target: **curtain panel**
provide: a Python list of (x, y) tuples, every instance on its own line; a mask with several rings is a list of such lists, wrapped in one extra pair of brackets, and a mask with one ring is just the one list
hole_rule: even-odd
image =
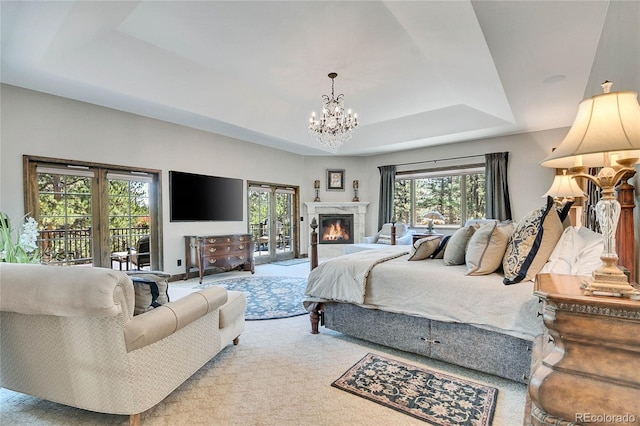
[(486, 218), (490, 219), (505, 220), (512, 219), (510, 200), (508, 185), (508, 152), (501, 152), (499, 153), (491, 153), (485, 154), (486, 204)]
[(380, 174), (381, 175), (380, 184), (379, 209), (378, 214), (378, 229), (382, 229), (382, 224), (392, 222), (394, 211), (394, 194), (396, 170), (396, 165), (388, 165), (386, 166), (379, 166)]

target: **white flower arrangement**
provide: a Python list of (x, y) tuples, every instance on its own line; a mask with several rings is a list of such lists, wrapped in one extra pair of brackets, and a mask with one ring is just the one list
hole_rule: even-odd
[(0, 262), (15, 263), (40, 263), (40, 255), (37, 242), (39, 235), (37, 221), (31, 217), (27, 218), (22, 225), (22, 231), (18, 233), (15, 244), (12, 235), (14, 231), (11, 227), (8, 217), (0, 211)]

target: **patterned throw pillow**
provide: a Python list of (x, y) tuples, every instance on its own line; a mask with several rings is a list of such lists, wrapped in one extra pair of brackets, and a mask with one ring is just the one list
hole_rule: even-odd
[(443, 257), (445, 265), (451, 266), (454, 265), (461, 265), (465, 263), (465, 255), (468, 243), (471, 237), (477, 228), (474, 224), (470, 226), (466, 226), (459, 229), (452, 235), (447, 244)]
[(168, 291), (168, 279), (170, 275), (160, 272), (153, 272), (149, 273), (134, 271), (128, 271), (127, 273), (130, 277), (133, 283), (135, 294), (135, 302), (134, 315), (138, 315), (151, 310), (170, 301)]
[(503, 260), (504, 280), (505, 285), (514, 284), (526, 280), (532, 280), (546, 263), (563, 232), (563, 225), (556, 209), (552, 198), (548, 197), (546, 205), (527, 214), (518, 224), (508, 243)]
[(407, 259), (410, 261), (423, 260), (429, 258), (438, 249), (441, 240), (441, 236), (427, 236), (429, 237), (422, 238), (416, 241), (413, 245), (410, 252), (410, 257)]
[(432, 258), (435, 259), (443, 259), (445, 250), (449, 240), (452, 237), (449, 235), (445, 235), (440, 242), (438, 247), (434, 253), (432, 254)]
[(493, 273), (501, 266), (508, 242), (515, 228), (514, 222), (510, 221), (500, 222), (496, 222), (483, 225), (474, 233), (470, 240), (468, 245), (465, 259), (467, 267), (466, 275), (484, 275)]

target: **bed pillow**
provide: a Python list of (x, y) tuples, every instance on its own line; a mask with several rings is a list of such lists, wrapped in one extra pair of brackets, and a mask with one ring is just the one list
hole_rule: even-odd
[(469, 226), (466, 226), (459, 229), (452, 235), (447, 244), (445, 249), (443, 258), (445, 265), (451, 266), (454, 265), (461, 265), (465, 264), (465, 255), (468, 243), (477, 228), (474, 224)]
[(515, 228), (513, 221), (506, 221), (504, 222), (495, 222), (483, 225), (473, 234), (469, 241), (465, 258), (467, 268), (466, 275), (484, 275), (493, 273), (500, 268), (506, 249), (509, 239)]
[(575, 227), (571, 226), (566, 228), (551, 254), (547, 262), (540, 271), (542, 273), (550, 273), (571, 275), (574, 265), (577, 264), (577, 259), (580, 252), (585, 246), (586, 242)]
[(441, 240), (438, 247), (434, 253), (432, 254), (432, 258), (435, 259), (443, 259), (445, 250), (449, 240), (452, 237), (449, 235), (445, 235)]
[(584, 239), (585, 243), (584, 247), (581, 249), (577, 257), (576, 262), (572, 270), (575, 275), (591, 275), (591, 273), (602, 266), (602, 261), (600, 258), (604, 250), (604, 239), (603, 235), (581, 226), (578, 230), (578, 234)]
[(546, 205), (527, 214), (518, 224), (508, 243), (503, 260), (504, 280), (505, 285), (515, 284), (524, 280), (532, 280), (542, 268), (549, 258), (563, 231), (563, 226), (558, 213), (555, 208), (553, 199), (548, 196)]
[(438, 249), (441, 240), (441, 236), (427, 236), (429, 237), (422, 238), (416, 241), (412, 246), (408, 260), (410, 261), (423, 260), (429, 258)]
[(602, 263), (600, 257), (604, 249), (604, 239), (602, 235), (583, 227), (577, 228), (572, 226), (565, 229), (561, 237), (553, 251), (549, 259), (540, 272), (547, 273), (590, 276), (592, 272), (600, 267)]

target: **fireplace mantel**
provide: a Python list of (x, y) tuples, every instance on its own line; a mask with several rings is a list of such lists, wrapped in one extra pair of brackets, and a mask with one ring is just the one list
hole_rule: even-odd
[[(354, 218), (353, 228), (354, 236), (354, 243), (360, 243), (364, 239), (365, 233), (366, 215), (369, 202), (305, 202), (307, 213), (308, 223), (310, 224), (313, 219), (319, 221), (319, 214), (353, 214)], [(344, 244), (333, 244), (329, 245), (319, 245), (318, 252), (320, 258), (334, 257), (343, 254)], [(309, 228), (309, 232), (312, 230)]]

